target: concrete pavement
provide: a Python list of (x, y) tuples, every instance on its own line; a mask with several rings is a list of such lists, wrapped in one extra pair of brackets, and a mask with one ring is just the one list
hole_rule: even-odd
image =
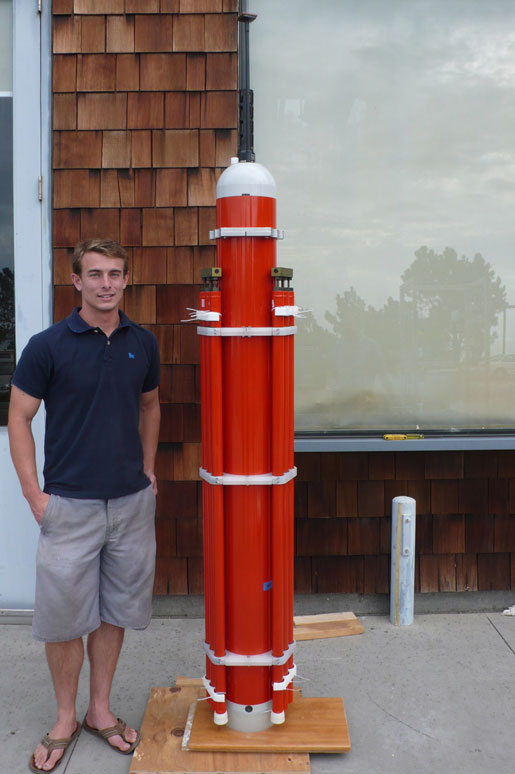
[[(515, 617), (502, 616), (499, 612), (416, 614), (414, 625), (396, 629), (385, 615), (359, 615), (366, 631), (362, 635), (298, 643), (296, 657), (302, 690), (305, 696), (343, 696), (348, 718), (352, 750), (348, 755), (312, 755), (311, 760), (312, 774), (482, 774), (512, 774), (514, 769), (513, 734), (515, 715)], [(17, 774), (28, 771), (27, 762), (34, 747), (53, 722), (55, 709), (42, 644), (32, 641), (28, 625), (0, 625), (0, 774)], [(112, 695), (113, 710), (137, 727), (143, 716), (151, 686), (174, 684), (176, 675), (201, 676), (203, 672), (203, 620), (194, 618), (155, 618), (147, 632), (127, 632)], [(63, 774), (127, 774), (131, 759), (111, 751), (105, 744), (83, 731), (59, 772)], [(86, 710), (88, 669), (86, 665), (80, 680), (78, 707), (81, 719)]]

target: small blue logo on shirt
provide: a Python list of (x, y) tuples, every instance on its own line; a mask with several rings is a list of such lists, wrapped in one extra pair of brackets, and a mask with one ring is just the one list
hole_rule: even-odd
[(129, 359), (135, 359), (135, 355), (133, 353), (129, 352), (128, 351), (128, 355)]

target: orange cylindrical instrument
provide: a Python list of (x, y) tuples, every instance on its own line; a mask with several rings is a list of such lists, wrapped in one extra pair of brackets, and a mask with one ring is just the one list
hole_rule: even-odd
[(284, 721), (295, 672), (293, 661), (293, 481), (296, 472), (293, 459), (293, 336), (295, 329), (291, 270), (276, 267), (276, 240), (282, 236), (276, 227), (275, 183), (269, 172), (259, 164), (234, 160), (218, 180), (216, 229), (210, 235), (217, 240), (217, 266), (203, 270), (204, 288), (197, 317), (204, 322), (197, 330), (201, 336), (202, 477), (203, 485), (206, 652), (206, 674), (204, 682), (216, 722), (243, 731), (257, 731)]

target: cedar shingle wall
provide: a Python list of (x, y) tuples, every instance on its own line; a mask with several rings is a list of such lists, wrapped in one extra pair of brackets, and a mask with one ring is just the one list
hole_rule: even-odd
[[(186, 307), (197, 306), (201, 267), (214, 263), (214, 248), (207, 235), (214, 226), (215, 180), (237, 150), (237, 41), (236, 0), (53, 0), (54, 250), (55, 319), (63, 318), (79, 300), (69, 282), (72, 246), (80, 239), (106, 235), (120, 240), (130, 254), (131, 283), (126, 292), (125, 309), (133, 319), (149, 327), (158, 337), (162, 358), (162, 424), (157, 466), (160, 490), (157, 518), (158, 552), (155, 592), (159, 594), (202, 594), (201, 490), (197, 473), (200, 461), (199, 346), (195, 326), (183, 325)], [(296, 492), (296, 589), (302, 592), (384, 592), (388, 591), (391, 499), (401, 493), (418, 499), (416, 584), (420, 591), (514, 588), (515, 584), (515, 452), (481, 453), (298, 454)]]

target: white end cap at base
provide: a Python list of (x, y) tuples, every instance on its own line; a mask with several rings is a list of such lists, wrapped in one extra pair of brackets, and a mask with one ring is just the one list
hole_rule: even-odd
[(284, 711), (277, 713), (276, 713), (272, 711), (271, 713), (271, 717), (270, 717), (272, 724), (279, 725), (284, 723), (285, 721), (285, 713)]
[(214, 723), (219, 726), (228, 724), (228, 713), (226, 712), (222, 713), (218, 713), (214, 712), (213, 715)]

